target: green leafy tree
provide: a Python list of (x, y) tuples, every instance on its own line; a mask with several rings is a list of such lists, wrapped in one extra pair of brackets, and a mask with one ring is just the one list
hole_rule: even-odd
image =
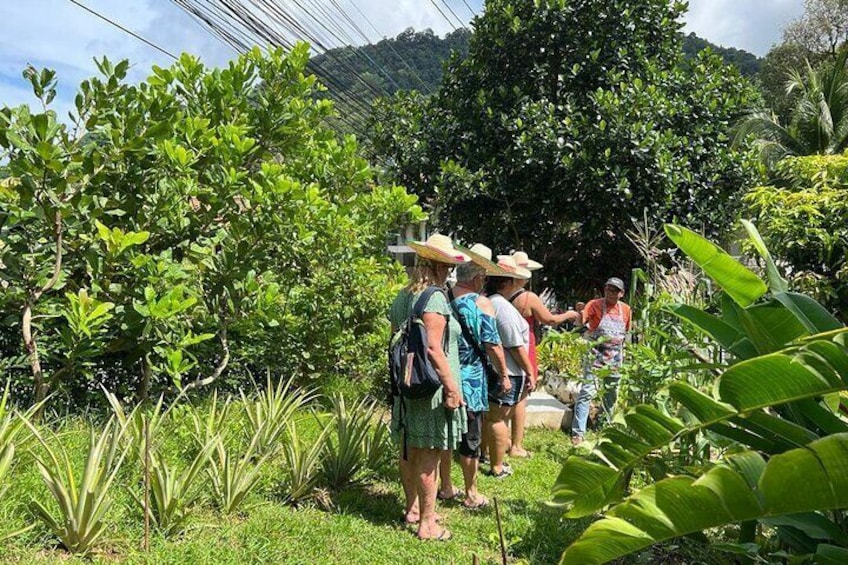
[(777, 183), (755, 188), (744, 197), (749, 210), (762, 230), (766, 244), (782, 262), (793, 285), (809, 293), (833, 311), (838, 312), (843, 321), (848, 317), (848, 232), (848, 152), (841, 155), (790, 157), (783, 159), (776, 167)]
[(653, 220), (676, 216), (712, 230), (735, 212), (741, 187), (751, 182), (749, 159), (731, 149), (727, 133), (732, 123), (755, 102), (755, 90), (733, 69), (727, 69), (718, 57), (706, 52), (687, 62), (682, 54), (678, 20), (685, 7), (683, 3), (616, 1), (563, 2), (559, 1), (499, 0), (488, 3), (486, 12), (476, 20), (467, 58), (450, 63), (440, 94), (424, 106), (414, 96), (400, 95), (386, 112), (398, 119), (381, 118), (372, 125), (372, 143), (389, 173), (432, 205), (438, 226), (471, 241), (484, 241), (501, 250), (523, 247), (546, 262), (545, 276), (559, 288), (592, 286), (635, 262), (635, 253), (621, 229), (646, 208)]
[(788, 25), (784, 31), (784, 41), (798, 46), (806, 52), (807, 56), (812, 58), (827, 57), (835, 59), (840, 49), (848, 43), (848, 0), (805, 0), (805, 10), (802, 16)]
[(833, 63), (824, 63), (816, 69), (808, 62), (804, 73), (790, 70), (786, 88), (788, 94), (797, 93), (797, 101), (792, 111), (790, 124), (783, 126), (775, 114), (766, 112), (753, 112), (741, 121), (736, 136), (738, 140), (753, 136), (759, 148), (763, 161), (771, 168), (786, 155), (838, 154), (848, 148), (848, 69), (845, 64), (848, 59), (848, 49), (844, 49)]
[[(358, 383), (371, 376), (386, 329), (383, 317), (398, 270), (383, 253), (387, 229), (421, 215), (414, 198), (397, 186), (379, 186), (352, 137), (341, 138), (323, 124), (333, 113), (332, 103), (315, 96), (320, 87), (313, 76), (305, 75), (308, 47), (300, 44), (289, 53), (251, 51), (222, 69), (208, 70), (195, 58), (185, 54), (170, 69), (155, 67), (150, 78), (136, 86), (125, 81), (128, 62), (98, 61), (101, 75), (81, 83), (72, 128), (57, 122), (50, 107), (52, 73), (33, 74), (35, 94), (44, 97), (43, 113), (33, 115), (27, 107), (1, 110), (0, 145), (7, 163), (0, 167), (7, 175), (0, 191), (4, 290), (0, 297), (5, 313), (24, 312), (22, 321), (7, 316), (5, 330), (22, 332), (30, 357), (37, 398), (57, 389), (83, 396), (94, 381), (120, 393), (146, 398), (153, 389), (191, 389), (216, 383), (228, 371), (234, 379), (265, 367), (322, 380), (342, 376)], [(48, 370), (41, 366), (36, 336)]]

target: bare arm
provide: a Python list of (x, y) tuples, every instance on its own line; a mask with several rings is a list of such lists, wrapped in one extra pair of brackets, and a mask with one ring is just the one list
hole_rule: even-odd
[(525, 310), (529, 309), (535, 319), (542, 324), (555, 326), (563, 323), (567, 321), (576, 321), (581, 317), (576, 311), (570, 311), (560, 314), (555, 314), (551, 313), (538, 296), (536, 293), (527, 292), (525, 302)]
[(449, 363), (442, 346), (442, 340), (446, 324), (446, 318), (441, 314), (428, 312), (423, 314), (422, 319), (428, 336), (427, 351), (428, 355), (444, 388), (445, 398), (445, 406), (450, 409), (457, 409), (461, 404), (462, 400), (459, 388), (451, 372)]
[(528, 376), (528, 390), (533, 391), (535, 387), (537, 376), (534, 371), (528, 355), (527, 347), (523, 346), (516, 346), (518, 347), (506, 348), (519, 365)]

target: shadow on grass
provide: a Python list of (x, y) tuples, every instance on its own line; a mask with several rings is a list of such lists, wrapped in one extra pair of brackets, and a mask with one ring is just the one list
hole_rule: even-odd
[[(562, 510), (549, 507), (539, 501), (531, 501), (508, 499), (500, 501), (502, 515), (504, 515), (504, 536), (508, 545), (508, 551), (515, 558), (524, 560), (531, 564), (546, 565), (558, 562), (564, 549), (578, 537), (593, 520), (590, 518), (575, 520), (564, 519)], [(530, 525), (522, 531), (511, 531), (515, 516), (521, 516), (523, 521), (529, 521)]]
[(400, 527), (404, 526), (403, 515), (403, 503), (394, 492), (375, 485), (361, 484), (348, 487), (333, 495), (337, 513), (358, 515), (375, 525), (392, 525)]

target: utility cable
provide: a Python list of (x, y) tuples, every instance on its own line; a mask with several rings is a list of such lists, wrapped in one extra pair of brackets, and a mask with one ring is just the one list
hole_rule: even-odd
[(155, 49), (165, 55), (177, 61), (177, 56), (162, 48), (152, 42), (103, 15), (81, 3), (76, 0), (68, 0), (73, 4), (115, 27), (147, 45)]

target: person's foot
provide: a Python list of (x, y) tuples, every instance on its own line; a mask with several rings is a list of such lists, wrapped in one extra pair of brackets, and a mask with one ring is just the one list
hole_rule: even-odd
[(441, 531), (433, 535), (427, 534), (422, 534), (421, 530), (418, 533), (418, 538), (423, 541), (449, 541), (452, 537), (452, 533), (446, 528), (442, 528)]
[[(404, 516), (404, 520), (406, 524), (414, 525), (419, 523), (420, 517), (417, 511), (413, 513), (413, 512), (408, 513)], [(435, 514), (434, 519), (435, 522), (438, 523), (442, 521), (442, 516), (439, 514)]]
[(491, 469), (489, 474), (493, 477), (499, 479), (503, 479), (513, 474), (513, 470), (507, 463), (503, 463), (501, 467), (500, 472), (494, 468)]
[(479, 510), (484, 508), (489, 505), (489, 500), (484, 496), (478, 494), (475, 498), (467, 498), (463, 503), (463, 507), (468, 510)]
[(437, 494), (437, 499), (445, 501), (457, 499), (465, 496), (465, 494), (461, 489), (455, 488), (451, 491), (445, 491), (447, 492), (439, 491)]
[(583, 443), (584, 439), (582, 436), (572, 436), (571, 441), (573, 446), (576, 447)]
[(532, 454), (526, 450), (522, 448), (512, 448), (509, 452), (509, 457), (520, 458), (528, 458), (532, 456)]

